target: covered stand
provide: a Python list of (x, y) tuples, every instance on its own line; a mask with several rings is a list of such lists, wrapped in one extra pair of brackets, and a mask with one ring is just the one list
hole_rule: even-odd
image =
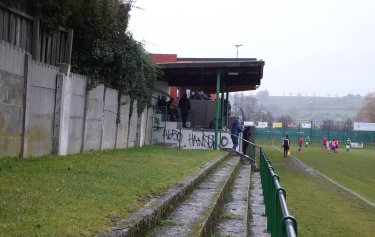
[[(166, 62), (158, 63), (158, 65), (162, 71), (162, 74), (160, 80), (164, 80), (171, 86), (190, 88), (193, 87), (199, 87), (208, 93), (216, 93), (215, 114), (215, 139), (214, 148), (216, 149), (218, 145), (219, 119), (223, 123), (220, 125), (226, 124), (227, 118), (223, 116), (224, 106), (224, 94), (227, 101), (229, 92), (237, 92), (242, 91), (255, 90), (260, 84), (263, 74), (264, 61), (253, 58), (180, 58), (176, 58), (175, 62)], [(221, 115), (218, 111), (222, 111)]]

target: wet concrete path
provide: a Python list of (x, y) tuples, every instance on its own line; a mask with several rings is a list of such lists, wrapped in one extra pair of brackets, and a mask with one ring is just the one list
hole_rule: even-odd
[[(189, 236), (193, 237), (202, 236), (208, 237), (231, 236), (246, 237), (250, 236), (257, 237), (268, 237), (271, 235), (267, 231), (267, 220), (265, 213), (260, 176), (260, 172), (251, 172), (251, 165), (247, 164), (240, 164), (240, 158), (237, 156), (232, 156), (228, 158), (223, 157), (204, 166), (200, 171), (183, 181), (180, 186), (167, 191), (165, 195), (153, 199), (143, 208), (138, 211), (128, 218), (121, 219), (116, 226), (113, 227), (111, 231), (99, 233), (96, 237), (102, 237), (106, 236), (119, 237), (148, 236), (148, 237), (171, 236)], [(168, 213), (173, 210), (167, 217), (163, 218), (163, 213)]]
[(261, 183), (260, 174), (259, 172), (253, 172), (251, 178), (252, 185), (250, 201), (251, 207), (250, 229), (251, 235), (249, 236), (256, 237), (270, 237), (271, 235), (267, 231), (267, 218), (265, 214), (265, 207), (263, 197), (262, 187)]
[(217, 227), (216, 232), (214, 236), (228, 236), (247, 237), (249, 232), (248, 227), (249, 202), (250, 180), (250, 175), (251, 165), (242, 165), (238, 174), (234, 182), (232, 190), (231, 195), (229, 195), (229, 200), (225, 205), (224, 212), (220, 221)]
[(202, 226), (205, 222), (208, 215), (210, 215), (210, 211), (215, 203), (221, 189), (234, 168), (239, 163), (239, 157), (231, 157), (226, 161), (195, 189), (187, 199), (182, 203), (165, 219), (159, 222), (161, 225), (157, 226), (148, 236), (158, 237), (159, 236), (199, 236)]

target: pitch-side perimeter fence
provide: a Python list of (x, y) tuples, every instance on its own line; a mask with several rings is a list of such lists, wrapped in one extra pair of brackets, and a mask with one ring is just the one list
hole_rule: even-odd
[(362, 131), (354, 130), (353, 123), (349, 122), (336, 122), (332, 121), (328, 122), (318, 121), (312, 121), (306, 122), (299, 121), (295, 122), (291, 122), (287, 124), (283, 124), (283, 127), (275, 128), (271, 126), (263, 128), (257, 127), (256, 130), (256, 139), (274, 139), (277, 141), (279, 141), (287, 134), (292, 141), (298, 141), (298, 139), (301, 135), (304, 139), (308, 136), (310, 139), (310, 141), (321, 141), (323, 137), (327, 137), (329, 140), (337, 138), (338, 140), (342, 142), (349, 138), (350, 138), (352, 142), (367, 143), (374, 143), (375, 139), (375, 131)]
[(286, 201), (286, 194), (285, 190), (281, 187), (278, 175), (276, 175), (270, 161), (268, 159), (266, 154), (261, 146), (259, 149), (260, 153), (260, 172), (265, 206), (267, 218), (267, 229), (269, 233), (270, 231), (272, 237), (297, 237), (297, 221), (289, 212)]
[[(249, 146), (253, 147), (253, 151), (249, 158), (253, 161), (256, 160), (257, 152), (259, 155), (259, 168), (261, 179), (266, 214), (267, 216), (267, 230), (271, 235), (273, 237), (297, 237), (297, 222), (295, 218), (291, 215), (288, 209), (286, 201), (286, 194), (285, 190), (281, 187), (278, 175), (276, 175), (270, 161), (268, 160), (267, 156), (262, 147), (258, 146), (251, 142), (241, 138), (238, 139), (243, 142), (247, 142)], [(236, 136), (232, 134), (230, 135)]]

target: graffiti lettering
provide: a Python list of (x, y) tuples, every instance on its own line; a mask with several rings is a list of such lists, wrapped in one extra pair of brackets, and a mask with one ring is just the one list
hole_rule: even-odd
[(153, 127), (154, 131), (159, 131), (163, 128), (161, 127), (160, 126), (160, 121), (158, 117), (154, 117), (154, 126)]
[(221, 139), (221, 147), (224, 147), (228, 145), (228, 138), (226, 136), (222, 136)]
[[(190, 148), (191, 147), (202, 147), (212, 149), (214, 146), (215, 139), (215, 135), (213, 134), (205, 134), (203, 131), (202, 134), (193, 133), (189, 134), (189, 138), (188, 139)], [(220, 146), (222, 147), (226, 147), (229, 143), (228, 137), (224, 135), (221, 137)]]
[(214, 142), (214, 135), (206, 135), (203, 131), (201, 136), (198, 136), (193, 133), (189, 134), (189, 145), (192, 147), (198, 147), (213, 148)]
[(165, 129), (164, 132), (163, 136), (166, 140), (170, 140), (179, 141), (182, 139), (182, 135), (179, 131), (172, 129)]

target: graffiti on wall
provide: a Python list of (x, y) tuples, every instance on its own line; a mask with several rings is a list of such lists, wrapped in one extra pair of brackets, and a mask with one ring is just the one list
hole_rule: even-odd
[[(198, 133), (190, 132), (188, 139), (190, 148), (191, 147), (199, 147), (212, 149), (214, 147), (215, 139), (215, 135), (211, 132), (207, 134), (206, 132), (201, 132), (201, 134), (196, 134)], [(220, 143), (220, 147), (226, 147), (228, 144), (228, 139), (225, 133), (221, 136)]]
[(215, 140), (214, 137), (215, 136), (210, 134), (206, 134), (203, 132), (200, 134), (196, 134), (192, 132), (193, 133), (190, 133), (188, 138), (189, 144), (189, 146), (194, 147), (200, 147), (209, 148), (213, 148)]
[[(177, 128), (177, 123), (172, 123), (166, 122), (166, 128), (159, 127), (159, 129), (155, 129), (156, 127), (154, 125), (154, 136), (158, 142), (165, 142), (171, 144), (175, 144), (180, 147), (184, 149), (213, 149), (215, 141), (215, 132), (211, 130), (201, 130), (181, 129)], [(219, 146), (223, 148), (231, 148), (233, 144), (229, 133), (223, 131), (219, 140)]]
[(164, 129), (163, 137), (164, 137), (166, 141), (177, 141), (177, 142), (181, 140), (183, 136), (182, 136), (181, 132), (177, 131), (179, 130), (171, 129)]
[(160, 126), (160, 120), (162, 119), (158, 116), (154, 116), (153, 119), (153, 130), (155, 131), (159, 131), (163, 128)]

